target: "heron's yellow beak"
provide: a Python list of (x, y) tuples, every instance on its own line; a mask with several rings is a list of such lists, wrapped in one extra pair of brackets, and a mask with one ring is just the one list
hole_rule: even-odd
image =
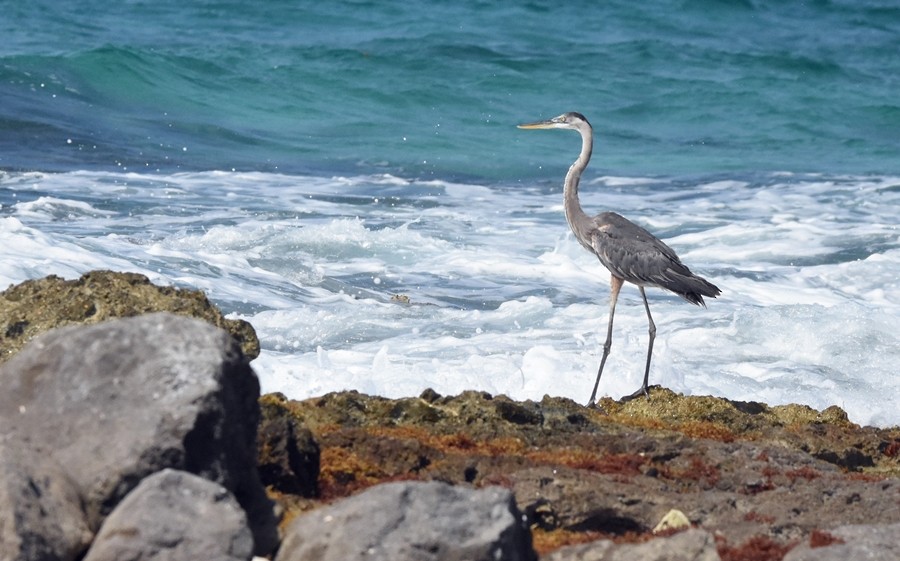
[(556, 124), (553, 120), (547, 120), (531, 123), (521, 124), (517, 125), (517, 128), (524, 129), (544, 129), (555, 128)]

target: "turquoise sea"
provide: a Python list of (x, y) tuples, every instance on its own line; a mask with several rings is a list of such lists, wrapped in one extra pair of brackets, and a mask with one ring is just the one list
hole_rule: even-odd
[(799, 2), (690, 0), (492, 3), (470, 0), (448, 3), (416, 1), (332, 2), (123, 1), (76, 0), (69, 2), (5, 2), (0, 22), (0, 166), (6, 169), (67, 171), (81, 169), (280, 171), (290, 173), (390, 173), (413, 177), (463, 177), (512, 182), (554, 175), (546, 166), (564, 153), (555, 138), (526, 139), (509, 127), (517, 122), (577, 110), (591, 117), (600, 137), (597, 169), (620, 175), (791, 172), (888, 173), (900, 170), (900, 5), (892, 0)]
[[(609, 274), (569, 235), (561, 207), (562, 178), (578, 151), (578, 136), (570, 132), (518, 130), (514, 125), (577, 110), (591, 119), (596, 135), (594, 158), (583, 180), (582, 197), (586, 211), (616, 210), (666, 240), (692, 269), (722, 287), (722, 296), (699, 309), (657, 289), (648, 290), (658, 330), (650, 381), (683, 392), (773, 403), (799, 402), (822, 408), (838, 403), (859, 423), (900, 424), (900, 333), (900, 4), (892, 0), (753, 1), (669, 0), (590, 2), (377, 1), (311, 2), (0, 0), (0, 287), (55, 273), (70, 279), (97, 267), (141, 272), (157, 283), (202, 288), (227, 314), (252, 322), (264, 349), (254, 365), (265, 389), (301, 398), (344, 388), (391, 396), (478, 389), (533, 400), (549, 392), (586, 402), (605, 338)], [(616, 397), (632, 392), (640, 382), (648, 332), (638, 291), (625, 287), (616, 314), (616, 336), (600, 392)]]

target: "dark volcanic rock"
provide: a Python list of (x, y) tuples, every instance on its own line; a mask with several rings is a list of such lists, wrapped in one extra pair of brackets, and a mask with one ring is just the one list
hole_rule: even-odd
[(510, 491), (495, 487), (475, 490), (438, 483), (403, 482), (380, 485), (354, 496), (297, 518), (288, 528), (276, 561), (344, 561), (361, 560), (386, 561), (404, 560), (419, 561), (536, 561), (529, 533)]
[(298, 495), (305, 498), (318, 496), (318, 479), (320, 471), (320, 449), (310, 430), (302, 425), (286, 408), (287, 399), (282, 394), (269, 394), (260, 398), (261, 418), (257, 431), (258, 453), (258, 468), (263, 484), (274, 488), (283, 493)]
[[(295, 403), (275, 394), (257, 400), (259, 387), (246, 359), (259, 353), (256, 336), (247, 322), (225, 320), (199, 291), (155, 287), (142, 275), (96, 271), (71, 282), (54, 277), (23, 283), (0, 293), (0, 363), (38, 334), (55, 327), (91, 324), (122, 316), (139, 318), (63, 330), (41, 336), (0, 368), (0, 559), (77, 559), (111, 510), (124, 520), (143, 516), (121, 503), (144, 479), (169, 466), (222, 484), (245, 510), (259, 554), (272, 552), (277, 540), (274, 516), (261, 482), (291, 517), (302, 517), (315, 535), (305, 543), (322, 545), (330, 535), (378, 539), (399, 551), (409, 530), (428, 538), (416, 552), (426, 559), (496, 527), (480, 518), (445, 520), (441, 506), (394, 497), (346, 522), (348, 531), (314, 517), (331, 509), (353, 508), (354, 502), (386, 482), (435, 480), (457, 485), (444, 499), (479, 488), (511, 490), (523, 512), (537, 551), (556, 560), (678, 559), (685, 551), (702, 560), (711, 555), (710, 535), (722, 559), (782, 560), (813, 559), (897, 558), (894, 539), (900, 514), (900, 428), (857, 427), (837, 406), (818, 411), (801, 405), (771, 406), (704, 396), (684, 397), (654, 386), (650, 397), (625, 403), (604, 399), (598, 411), (558, 397), (522, 402), (474, 391), (447, 398), (429, 390), (417, 398), (390, 400), (346, 391)], [(697, 530), (659, 538), (650, 531), (671, 508), (681, 510)], [(111, 520), (107, 536), (124, 538), (137, 523)], [(398, 510), (413, 518), (426, 509), (435, 528), (396, 518)], [(209, 518), (199, 511), (180, 529), (200, 532)], [(180, 492), (193, 492), (193, 476), (178, 475)], [(493, 514), (516, 512), (507, 493)], [(159, 310), (203, 318), (206, 323), (168, 315), (142, 315)], [(306, 547), (292, 538), (282, 557)], [(239, 530), (232, 553), (246, 555)], [(209, 325), (225, 327), (231, 337)]]
[[(695, 526), (715, 534), (723, 551), (785, 551), (822, 529), (848, 524), (889, 524), (900, 520), (900, 430), (856, 426), (836, 407), (820, 412), (801, 406), (774, 407), (710, 397), (684, 397), (660, 388), (651, 388), (651, 398), (624, 403), (603, 400), (603, 410), (588, 409), (567, 399), (545, 397), (541, 402), (518, 402), (476, 391), (444, 398), (429, 390), (420, 397), (394, 400), (346, 392), (282, 404), (283, 413), (309, 426), (321, 449), (320, 502), (329, 502), (389, 480), (436, 480), (479, 487), (499, 484), (513, 491), (534, 532), (535, 548), (542, 554), (566, 545), (610, 536), (619, 541), (642, 541), (670, 509), (681, 509)], [(279, 497), (286, 509), (310, 510), (316, 503), (292, 503)]]
[(205, 322), (165, 313), (146, 315), (84, 327), (61, 328), (40, 336), (10, 360), (0, 366), (0, 430), (3, 436), (38, 447), (65, 469), (82, 496), (90, 528), (97, 529), (105, 516), (145, 477), (167, 467), (181, 469), (222, 484), (236, 496), (248, 515), (260, 553), (270, 551), (277, 539), (274, 516), (256, 470), (256, 426), (259, 415), (259, 384), (233, 337)]
[(259, 353), (259, 342), (252, 327), (246, 321), (226, 319), (201, 291), (188, 289), (154, 286), (144, 275), (106, 271), (92, 271), (75, 280), (68, 280), (52, 275), (42, 279), (25, 281), (0, 293), (0, 362), (5, 361), (38, 334), (57, 327), (94, 324), (111, 319), (129, 317), (152, 312), (167, 312), (202, 319), (230, 333), (238, 340), (247, 359), (252, 361)]
[(42, 559), (66, 561), (77, 559), (90, 542), (93, 534), (88, 527), (76, 487), (58, 466), (44, 458), (43, 454), (17, 441), (0, 442), (0, 559), (28, 561)]
[[(765, 534), (787, 541), (802, 539), (828, 521), (869, 522), (872, 518), (885, 522), (900, 517), (897, 499), (900, 494), (900, 481), (896, 480), (877, 485), (865, 481), (853, 480), (827, 464), (797, 469), (795, 480), (788, 478), (764, 492), (749, 492), (735, 483), (770, 469), (782, 472), (794, 471), (789, 464), (773, 462), (758, 463), (750, 460), (755, 450), (732, 446), (720, 450), (712, 446), (705, 448), (705, 454), (697, 456), (696, 471), (683, 471), (652, 477), (616, 468), (609, 473), (565, 467), (523, 469), (508, 476), (524, 511), (537, 513), (536, 521), (546, 528), (620, 536), (630, 533), (647, 533), (672, 507), (682, 510), (694, 525), (725, 535), (731, 542), (740, 543), (758, 534)], [(740, 461), (747, 461), (748, 468), (739, 468)], [(734, 482), (725, 481), (725, 477), (734, 478)], [(780, 461), (793, 461), (787, 456)], [(725, 465), (727, 459), (736, 463)], [(696, 448), (687, 454), (698, 453)]]
[(145, 559), (229, 561), (246, 561), (252, 557), (253, 541), (244, 512), (230, 493), (220, 485), (186, 472), (165, 469), (144, 479), (107, 517), (83, 561), (117, 561), (131, 559)]

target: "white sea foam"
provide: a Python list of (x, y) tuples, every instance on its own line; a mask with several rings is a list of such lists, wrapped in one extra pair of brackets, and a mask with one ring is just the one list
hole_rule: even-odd
[[(418, 182), (390, 176), (332, 178), (225, 172), (161, 175), (78, 172), (65, 174), (5, 174), (0, 177), (0, 283), (4, 285), (51, 274), (72, 278), (98, 267), (141, 272), (156, 282), (202, 288), (224, 311), (253, 323), (264, 351), (253, 363), (265, 391), (279, 391), (298, 399), (347, 388), (392, 397), (415, 395), (429, 387), (447, 395), (471, 388), (535, 400), (547, 393), (587, 401), (606, 334), (609, 273), (567, 233), (558, 190), (526, 185), (471, 185), (436, 181)], [(658, 331), (650, 382), (691, 394), (712, 394), (774, 404), (800, 402), (819, 408), (840, 404), (859, 424), (900, 425), (900, 378), (894, 375), (900, 358), (900, 242), (895, 213), (900, 201), (900, 179), (887, 177), (805, 177), (778, 175), (759, 179), (720, 179), (694, 185), (649, 178), (601, 178), (586, 182), (581, 194), (586, 210), (614, 209), (662, 236), (692, 269), (716, 283), (724, 293), (701, 309), (657, 289), (648, 290)], [(647, 342), (646, 316), (636, 289), (626, 286), (617, 309), (613, 347), (599, 392), (617, 397), (631, 392), (640, 385)]]

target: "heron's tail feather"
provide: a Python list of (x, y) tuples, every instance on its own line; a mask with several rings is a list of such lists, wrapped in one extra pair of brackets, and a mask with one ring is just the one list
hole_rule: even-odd
[(686, 300), (696, 305), (700, 305), (705, 307), (704, 296), (715, 298), (722, 292), (718, 287), (701, 277), (689, 273), (686, 275), (675, 273), (671, 283), (664, 287), (679, 295)]

